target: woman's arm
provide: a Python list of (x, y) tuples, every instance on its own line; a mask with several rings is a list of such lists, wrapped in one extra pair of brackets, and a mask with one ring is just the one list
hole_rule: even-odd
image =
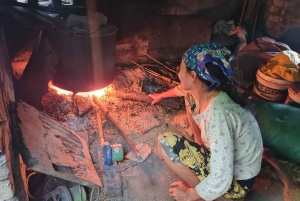
[(164, 92), (160, 93), (149, 94), (149, 98), (150, 96), (153, 100), (151, 104), (152, 104), (152, 105), (157, 103), (161, 101), (161, 100), (165, 98), (175, 97), (178, 95), (175, 92), (175, 88), (173, 88), (169, 90)]
[(170, 185), (174, 188), (170, 188), (169, 193), (172, 198), (177, 201), (204, 201), (200, 196), (195, 189), (190, 187), (184, 182), (174, 182)]

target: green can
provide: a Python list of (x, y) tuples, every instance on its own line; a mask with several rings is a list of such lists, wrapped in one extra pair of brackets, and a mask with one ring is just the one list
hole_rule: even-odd
[(114, 162), (123, 160), (124, 156), (124, 153), (123, 148), (121, 144), (113, 144), (115, 145), (111, 145), (112, 151), (112, 161)]

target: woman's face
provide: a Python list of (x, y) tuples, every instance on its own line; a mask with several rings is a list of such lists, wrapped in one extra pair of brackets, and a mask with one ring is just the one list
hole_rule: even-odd
[(188, 70), (186, 65), (184, 61), (185, 60), (182, 60), (180, 66), (180, 70), (178, 74), (178, 76), (181, 82), (182, 89), (185, 90), (191, 90), (193, 85), (193, 79), (192, 72)]

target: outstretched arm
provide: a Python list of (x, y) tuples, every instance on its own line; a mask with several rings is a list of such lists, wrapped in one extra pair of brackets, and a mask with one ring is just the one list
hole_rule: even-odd
[(166, 98), (175, 97), (178, 95), (175, 93), (175, 89), (173, 88), (169, 90), (164, 92), (160, 93), (149, 94), (149, 98), (150, 96), (153, 100), (151, 104), (153, 105), (159, 102), (163, 99)]

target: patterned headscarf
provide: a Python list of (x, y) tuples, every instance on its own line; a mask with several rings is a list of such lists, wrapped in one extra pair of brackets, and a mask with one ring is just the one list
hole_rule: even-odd
[(188, 68), (194, 70), (201, 78), (210, 82), (211, 84), (212, 85), (208, 86), (208, 90), (209, 92), (214, 85), (219, 85), (220, 81), (211, 77), (205, 66), (205, 64), (211, 62), (221, 68), (224, 74), (227, 78), (231, 79), (231, 75), (233, 74), (233, 70), (230, 66), (230, 62), (234, 60), (234, 58), (229, 50), (216, 43), (201, 43), (191, 47), (187, 50), (183, 56), (183, 59), (185, 63)]

